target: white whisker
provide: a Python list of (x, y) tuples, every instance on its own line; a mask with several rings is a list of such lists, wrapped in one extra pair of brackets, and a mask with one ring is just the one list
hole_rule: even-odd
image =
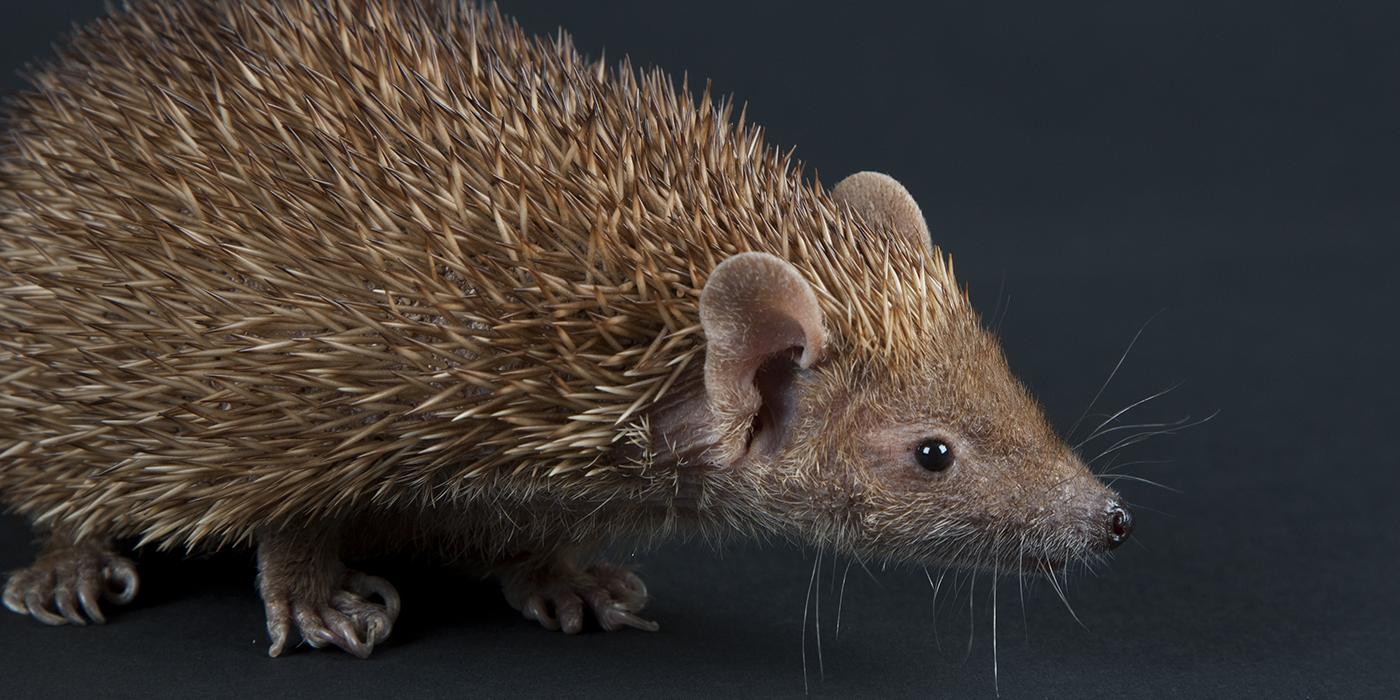
[(998, 577), (999, 573), (998, 569), (994, 565), (994, 570), (992, 584), (992, 626), (993, 634), (992, 638), (994, 681), (995, 694), (999, 697), (999, 669), (997, 639), (997, 627), (998, 623), (997, 618), (997, 599)]
[(1085, 443), (1092, 439), (1100, 433), (1097, 432), (1118, 418), (1134, 408), (1160, 397), (1170, 393), (1183, 385), (1185, 382), (1179, 382), (1170, 387), (1131, 404), (1110, 416), (1096, 427), (1090, 435), (1073, 448), (1076, 450)]
[(1176, 421), (1149, 423), (1127, 424), (1108, 429), (1103, 431), (1096, 437), (1100, 437), (1112, 433), (1126, 430), (1163, 428), (1172, 429), (1184, 427), (1190, 419), (1190, 415)]
[(975, 635), (975, 593), (976, 575), (974, 571), (970, 576), (971, 585), (969, 593), (969, 636), (966, 653), (965, 652), (964, 663), (969, 659), (972, 651)]
[(857, 558), (856, 561), (871, 580), (873, 582), (878, 586), (882, 587), (882, 585), (871, 571), (866, 565), (863, 559)]
[(1122, 439), (1087, 462), (1086, 465), (1091, 465), (1096, 461), (1112, 453), (1143, 442), (1155, 436), (1176, 434), (1185, 429), (1201, 425), (1211, 420), (1219, 414), (1219, 409), (1210, 415), (1198, 421), (1183, 424), (1172, 428), (1135, 434)]
[(1025, 534), (1023, 533), (1020, 538), (1020, 543), (1017, 560), (1018, 578), (1018, 594), (1023, 620), (1023, 630), (1026, 636), (1027, 641), (1029, 641), (1029, 629), (1026, 610), (1024, 594), (1024, 566)]
[(1132, 508), (1133, 509), (1140, 509), (1155, 513), (1168, 517), (1175, 517), (1175, 515), (1169, 512), (1132, 502), (1124, 499), (1123, 504)]
[(1077, 444), (1073, 449), (1077, 450), (1089, 442), (1097, 438), (1112, 433), (1127, 430), (1146, 428), (1170, 428), (1183, 427), (1190, 419), (1190, 415), (1175, 421), (1149, 423), (1127, 424), (1117, 426), (1098, 431), (1093, 435)]
[(947, 572), (946, 568), (940, 570), (940, 574), (934, 587), (933, 604), (932, 602), (933, 612), (933, 627), (936, 647), (941, 653), (941, 643), (938, 630), (936, 614), (938, 602), (938, 598), (942, 583)]
[(1169, 464), (1173, 460), (1136, 460), (1131, 462), (1121, 463), (1112, 463), (1102, 472), (1097, 475), (1102, 477), (1116, 475), (1118, 472), (1112, 470), (1141, 465), (1150, 465)]
[[(824, 663), (821, 636), (820, 597), (820, 586), (816, 584), (815, 607), (814, 605), (815, 612), (814, 616), (818, 658), (819, 664), (819, 679), (824, 682)], [(823, 555), (823, 549), (818, 549), (816, 568), (816, 572), (819, 576)], [(814, 582), (816, 578), (814, 575)]]
[(1053, 572), (1046, 568), (1045, 573), (1054, 590), (1074, 620), (1083, 628), (1087, 631), (1088, 629), (1080, 619), (1070, 604), (1065, 594)]
[(817, 572), (817, 561), (815, 559), (804, 602), (804, 607), (801, 638), (802, 648), (802, 660), (804, 687), (804, 694), (809, 693), (807, 659), (805, 639), (807, 626), (808, 612), (811, 600), (812, 590), (814, 586)]
[(1154, 486), (1180, 495), (1182, 491), (1151, 480), (1131, 475), (1123, 474), (1113, 474), (1104, 479), (1106, 485), (1111, 486), (1119, 480), (1128, 480)]
[(1111, 372), (1109, 376), (1093, 397), (1081, 416), (1074, 422), (1068, 434), (1072, 437), (1081, 423), (1109, 385), (1123, 364), (1131, 350), (1143, 332), (1152, 321), (1166, 309), (1162, 309), (1155, 313), (1145, 321), (1135, 334)]
[(840, 592), (838, 596), (838, 608), (836, 617), (834, 641), (839, 640), (839, 634), (841, 627), (841, 618), (844, 600), (844, 592), (846, 587), (846, 583), (850, 568), (852, 562), (848, 558), (848, 562), (843, 572), (841, 581)]

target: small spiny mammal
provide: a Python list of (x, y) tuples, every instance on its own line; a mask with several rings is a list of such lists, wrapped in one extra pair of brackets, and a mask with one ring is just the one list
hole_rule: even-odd
[(858, 556), (1001, 569), (1060, 566), (1105, 552), (1128, 536), (1130, 516), (1051, 429), (973, 310), (905, 188), (886, 176), (861, 172), (826, 191), (723, 104), (652, 72), (584, 60), (565, 36), (533, 40), (493, 9), (429, 0), (223, 1), (139, 2), (80, 32), (12, 105), (0, 149), (0, 494), (45, 537), (39, 560), (7, 581), (5, 606), (51, 624), (103, 621), (100, 597), (119, 604), (135, 596), (138, 576), (114, 541), (196, 550), (254, 544), (274, 657), (292, 636), (366, 657), (389, 636), (400, 602), (387, 580), (348, 569), (341, 561), (386, 550), (435, 552), (499, 577), (509, 604), (546, 627), (576, 633), (590, 617), (605, 629), (657, 627), (640, 616), (647, 590), (632, 572), (598, 561), (598, 550), (618, 538), (776, 533)]

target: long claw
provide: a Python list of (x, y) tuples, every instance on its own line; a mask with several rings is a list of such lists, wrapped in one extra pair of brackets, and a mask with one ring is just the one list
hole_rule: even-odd
[(373, 649), (372, 645), (368, 645), (359, 638), (357, 629), (352, 621), (347, 617), (339, 612), (332, 609), (322, 610), (322, 618), (335, 635), (332, 642), (341, 649), (359, 658), (364, 659), (368, 658)]
[(23, 615), (28, 613), (24, 601), (23, 582), (28, 576), (24, 573), (17, 573), (8, 582), (3, 593), (3, 603), (6, 608), (15, 613)]
[(290, 630), (290, 614), (289, 607), (286, 601), (274, 598), (265, 600), (265, 608), (267, 620), (267, 627), (271, 641), (268, 653), (270, 657), (280, 656), (284, 649)]
[(643, 580), (635, 574), (628, 572), (624, 580), (624, 586), (628, 589), (631, 594), (644, 600), (649, 597), (649, 592)]
[(615, 631), (625, 626), (654, 633), (659, 630), (659, 624), (642, 618), (617, 606), (610, 606), (601, 610), (594, 610), (601, 625), (608, 631)]
[(79, 612), (77, 603), (76, 592), (72, 590), (67, 577), (60, 577), (55, 587), (53, 600), (55, 608), (70, 624), (81, 626), (88, 624), (88, 620)]
[(522, 611), (526, 618), (534, 620), (538, 622), (547, 629), (554, 630), (558, 630), (558, 625), (554, 618), (550, 616), (546, 608), (546, 604), (543, 598), (539, 596), (532, 596), (526, 603)]
[(401, 603), (400, 598), (394, 586), (382, 578), (356, 572), (351, 575), (348, 585), (350, 590), (364, 597), (372, 595), (378, 596), (382, 601), (391, 621), (396, 621), (400, 611)]
[(609, 591), (614, 594), (644, 601), (648, 598), (648, 590), (642, 579), (633, 572), (623, 568), (611, 565), (596, 565), (591, 571), (596, 575)]
[(37, 589), (31, 589), (25, 596), (25, 601), (29, 614), (45, 624), (52, 625), (61, 625), (67, 621), (62, 617), (51, 612), (46, 608), (51, 599)]
[(330, 645), (337, 645), (336, 635), (326, 627), (321, 617), (310, 606), (298, 604), (294, 606), (294, 617), (305, 641), (314, 648), (320, 648)]
[(110, 563), (104, 570), (104, 574), (109, 580), (113, 580), (121, 584), (120, 590), (113, 591), (109, 589), (107, 596), (110, 601), (119, 604), (125, 604), (131, 602), (137, 594), (139, 582), (134, 566), (130, 562), (123, 560), (117, 560)]
[(584, 618), (582, 600), (576, 595), (572, 593), (563, 593), (555, 599), (555, 606), (560, 627), (566, 634), (576, 634), (582, 631)]
[(98, 600), (100, 596), (100, 583), (96, 577), (90, 576), (83, 576), (79, 583), (78, 592), (78, 600), (83, 612), (95, 623), (102, 624), (106, 623), (105, 616), (101, 610)]
[(372, 647), (379, 645), (387, 639), (391, 628), (392, 623), (385, 620), (378, 616), (372, 616), (366, 624), (366, 631), (367, 643)]
[(394, 620), (390, 616), (390, 611), (381, 606), (369, 602), (356, 593), (348, 591), (339, 591), (332, 598), (331, 604), (333, 608), (346, 616), (353, 621), (357, 629), (362, 629), (364, 642), (372, 648), (387, 639)]

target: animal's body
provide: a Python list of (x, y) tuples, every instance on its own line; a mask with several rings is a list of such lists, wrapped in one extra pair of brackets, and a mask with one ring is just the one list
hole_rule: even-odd
[(51, 623), (101, 618), (97, 596), (130, 599), (136, 572), (110, 547), (115, 538), (189, 549), (255, 543), (275, 656), (294, 625), (307, 641), (365, 655), (388, 635), (399, 601), (387, 581), (346, 570), (340, 560), (359, 551), (422, 550), (444, 553), (501, 576), (510, 603), (544, 625), (578, 631), (587, 608), (605, 628), (655, 626), (637, 616), (647, 594), (634, 575), (591, 559), (606, 541), (683, 533), (778, 532), (861, 555), (1013, 568), (1027, 562), (1051, 566), (1102, 551), (1128, 534), (1127, 514), (1051, 431), (973, 312), (906, 191), (884, 175), (858, 174), (828, 192), (708, 96), (699, 100), (660, 74), (585, 61), (565, 39), (531, 39), (493, 11), (428, 0), (329, 1), (140, 3), (80, 33), (11, 108), (0, 162), (0, 495), (48, 536), (40, 562), (10, 578), (5, 604)]

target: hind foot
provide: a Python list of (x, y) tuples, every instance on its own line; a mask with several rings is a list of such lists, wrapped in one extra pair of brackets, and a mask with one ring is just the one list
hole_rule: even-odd
[[(326, 596), (308, 596), (292, 592), (292, 587), (264, 581), (262, 589), (268, 628), (272, 641), (268, 654), (274, 658), (283, 652), (293, 624), (306, 643), (315, 648), (335, 646), (359, 658), (368, 658), (375, 646), (387, 639), (400, 611), (400, 598), (393, 586), (383, 579), (348, 570), (337, 588)], [(382, 604), (371, 602), (372, 595), (382, 599)]]
[(575, 634), (582, 631), (586, 607), (604, 630), (614, 631), (629, 627), (649, 631), (657, 631), (660, 625), (637, 616), (649, 600), (646, 587), (639, 577), (625, 568), (604, 564), (597, 564), (581, 571), (567, 565), (556, 565), (538, 569), (510, 572), (502, 577), (503, 590), (508, 603), (527, 618), (538, 622), (545, 628)]
[(47, 547), (34, 564), (11, 575), (4, 589), (3, 600), (5, 607), (16, 613), (29, 615), (49, 625), (104, 623), (105, 618), (98, 601), (103, 600), (120, 605), (131, 602), (137, 593), (138, 577), (133, 562), (102, 546), (78, 544)]
[[(339, 559), (338, 531), (333, 525), (286, 530), (267, 530), (258, 534), (259, 589), (264, 602), (271, 643), (269, 655), (275, 657), (283, 653), (293, 625), (307, 644), (315, 648), (335, 646), (360, 658), (367, 658), (375, 647), (387, 639), (399, 613), (400, 600), (395, 588), (385, 580), (346, 569)], [(383, 603), (371, 602), (376, 595)]]

